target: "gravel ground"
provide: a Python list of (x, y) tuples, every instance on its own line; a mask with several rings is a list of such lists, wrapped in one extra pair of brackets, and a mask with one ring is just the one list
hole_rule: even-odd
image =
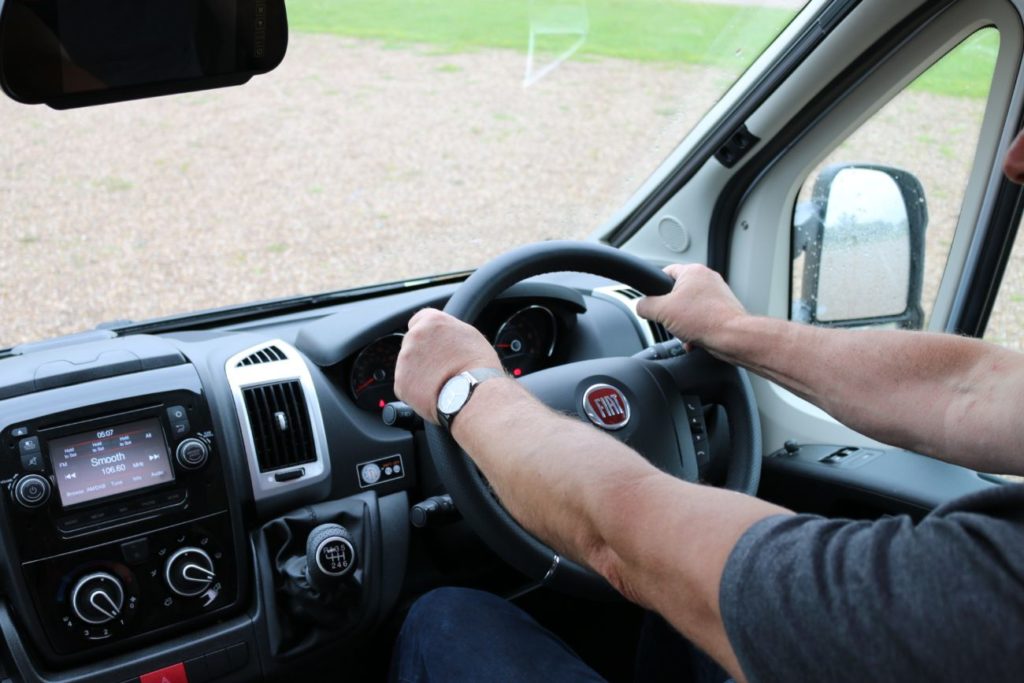
[(208, 307), (469, 268), (517, 244), (553, 237), (582, 237), (627, 196), (728, 84), (718, 71), (612, 61), (568, 63), (529, 90), (521, 87), (525, 57), (508, 51), (437, 55), (426, 48), (393, 49), (329, 36), (294, 35), (283, 66), (243, 87), (71, 112), (0, 102), (0, 120), (7, 142), (0, 178), (4, 248), (0, 252), (1, 345), (68, 332), (109, 319), (137, 319)]
[[(284, 65), (244, 87), (72, 112), (57, 112), (0, 101), (0, 119), (7, 141), (0, 176), (0, 233), (5, 237), (0, 255), (0, 346), (79, 330), (106, 319), (138, 319), (234, 303), (337, 288), (472, 267), (514, 245), (551, 237), (583, 237), (623, 200), (728, 85), (729, 75), (712, 69), (610, 60), (569, 62), (529, 90), (521, 88), (524, 56), (502, 50), (448, 55), (418, 47), (398, 49), (330, 36), (294, 35)], [(963, 133), (980, 113), (980, 104), (913, 93), (904, 96), (909, 114), (950, 106), (954, 113), (909, 142), (896, 114), (839, 152), (837, 158), (866, 160), (874, 153), (919, 175), (928, 189), (932, 218), (926, 299), (933, 296), (963, 184), (955, 165), (969, 163), (973, 140)], [(947, 141), (948, 164), (936, 165), (926, 150), (935, 139)], [(1024, 313), (1020, 306), (1007, 317), (1008, 335), (1016, 338)], [(1014, 264), (1010, 276), (1024, 294), (1021, 270)]]

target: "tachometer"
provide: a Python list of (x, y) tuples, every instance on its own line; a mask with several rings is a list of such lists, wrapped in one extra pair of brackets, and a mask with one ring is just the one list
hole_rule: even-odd
[(368, 410), (381, 409), (389, 402), (397, 400), (393, 389), (395, 369), (404, 334), (396, 333), (379, 338), (368, 345), (355, 357), (350, 374), (350, 388), (354, 399), (359, 407)]
[(494, 347), (507, 371), (518, 377), (542, 368), (554, 352), (557, 332), (557, 326), (554, 314), (548, 309), (542, 306), (533, 305), (518, 311), (511, 316), (500, 326), (494, 340)]

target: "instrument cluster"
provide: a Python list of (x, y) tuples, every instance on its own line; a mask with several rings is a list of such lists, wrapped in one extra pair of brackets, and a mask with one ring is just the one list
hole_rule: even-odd
[[(557, 364), (565, 334), (575, 323), (575, 313), (553, 303), (500, 302), (491, 306), (482, 316), (477, 326), (492, 344), (507, 372), (512, 376), (520, 377)], [(351, 397), (360, 408), (369, 411), (381, 410), (389, 402), (397, 400), (394, 391), (394, 374), (404, 333), (396, 331), (378, 338), (364, 347), (346, 363), (348, 386)]]

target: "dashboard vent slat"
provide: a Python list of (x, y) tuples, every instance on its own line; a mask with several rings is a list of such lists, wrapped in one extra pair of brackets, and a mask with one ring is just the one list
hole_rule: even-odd
[(647, 345), (651, 345), (670, 341), (675, 338), (662, 324), (644, 319), (636, 312), (637, 302), (645, 296), (633, 287), (618, 285), (599, 288), (593, 292), (613, 299), (625, 305), (631, 312)]
[(286, 360), (287, 358), (284, 352), (275, 345), (271, 345), (260, 349), (249, 355), (237, 363), (236, 367), (242, 367)]
[(649, 321), (649, 325), (656, 343), (661, 343), (673, 339), (673, 337), (662, 324), (653, 321)]
[[(648, 321), (644, 320), (651, 330), (652, 337), (655, 343), (660, 343), (668, 341), (674, 338), (662, 324), (652, 321)], [(621, 287), (618, 291), (624, 299), (631, 300), (635, 300), (643, 298), (643, 294), (634, 288), (628, 287)]]
[(315, 461), (316, 457), (308, 409), (302, 387), (298, 380), (292, 380), (243, 388), (243, 396), (250, 424), (260, 472), (271, 471)]

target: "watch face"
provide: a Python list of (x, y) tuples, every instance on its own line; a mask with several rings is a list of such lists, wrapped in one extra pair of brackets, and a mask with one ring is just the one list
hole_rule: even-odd
[(465, 403), (469, 397), (470, 389), (470, 380), (460, 374), (452, 378), (444, 385), (438, 398), (438, 412), (449, 415), (458, 411)]

